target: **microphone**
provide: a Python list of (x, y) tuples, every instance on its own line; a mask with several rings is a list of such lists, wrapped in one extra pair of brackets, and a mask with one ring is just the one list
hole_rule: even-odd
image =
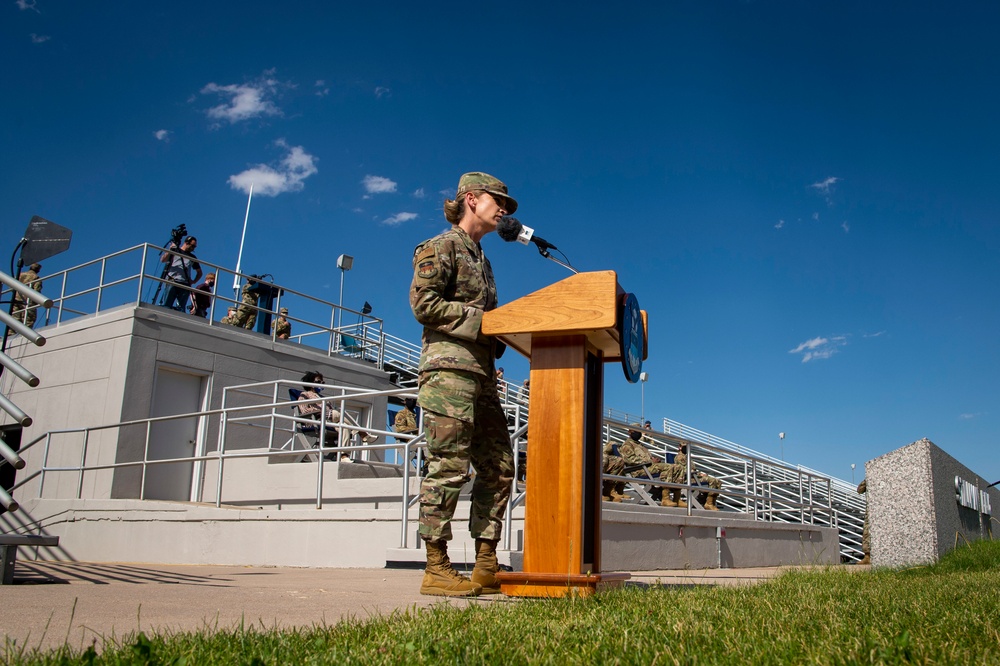
[(517, 241), (526, 246), (530, 241), (538, 246), (539, 250), (543, 252), (549, 249), (553, 249), (558, 250), (558, 248), (544, 239), (534, 234), (534, 229), (519, 222), (516, 218), (508, 216), (502, 217), (497, 225), (497, 232), (501, 239), (507, 242)]

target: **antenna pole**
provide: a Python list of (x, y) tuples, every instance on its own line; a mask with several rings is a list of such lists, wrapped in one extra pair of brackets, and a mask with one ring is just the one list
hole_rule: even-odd
[(234, 278), (233, 290), (234, 292), (234, 299), (239, 293), (239, 288), (241, 267), (241, 263), (246, 233), (251, 202), (254, 184), (252, 182), (248, 196), (248, 200), (243, 228)]

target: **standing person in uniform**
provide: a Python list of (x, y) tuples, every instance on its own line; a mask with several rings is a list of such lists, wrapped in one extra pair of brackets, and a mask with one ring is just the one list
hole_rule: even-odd
[[(15, 291), (14, 294), (14, 302), (13, 317), (24, 324), (32, 329), (36, 319), (37, 310), (38, 306), (24, 298), (20, 293)], [(32, 263), (27, 271), (22, 272), (18, 278), (21, 283), (36, 291), (41, 291), (43, 283), (39, 276), (42, 266), (38, 263)]]
[[(416, 318), (423, 328), (418, 401), (423, 410), (429, 471), (421, 483), (419, 532), (427, 552), (427, 564), (420, 592), (427, 595), (456, 596), (499, 593), (497, 548), (513, 476), (513, 457), (505, 418), (496, 388), (495, 361), (502, 344), (480, 332), (484, 313), (497, 307), (497, 293), (491, 266), (479, 242), (488, 233), (493, 232), (502, 216), (516, 211), (517, 204), (501, 181), (483, 172), (465, 173), (460, 179), (455, 199), (444, 202), (444, 213), (452, 228), (416, 247), (413, 260), (414, 274), (410, 291), (410, 304)], [(476, 563), (470, 579), (458, 574), (449, 561), (446, 544), (452, 537), (451, 523), (462, 487), (470, 478), (470, 465), (476, 469), (469, 528), (476, 545)]]
[(277, 339), (289, 339), (291, 332), (291, 324), (287, 319), (288, 309), (283, 307), (279, 311), (279, 316), (271, 325)]
[(229, 323), (235, 326), (244, 328), (248, 330), (253, 330), (256, 319), (258, 310), (259, 288), (259, 283), (249, 278), (248, 281), (242, 288), (242, 299), (237, 309), (236, 313), (231, 319)]

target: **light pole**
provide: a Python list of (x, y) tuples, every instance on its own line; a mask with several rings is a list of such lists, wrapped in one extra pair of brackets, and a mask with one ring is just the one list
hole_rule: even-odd
[(647, 372), (640, 372), (639, 376), (641, 388), (641, 413), (640, 422), (644, 423), (645, 419), (644, 404), (644, 390), (645, 384), (648, 380), (649, 377)]
[(784, 462), (783, 451), (783, 441), (785, 437), (785, 433), (784, 432), (780, 432), (779, 434), (779, 438), (781, 446), (781, 458), (782, 462)]
[(854, 484), (855, 479), (855, 475), (854, 475), (856, 464), (852, 463), (851, 465), (852, 475), (852, 484)]
[(337, 260), (337, 267), (341, 269), (341, 273), (340, 290), (338, 306), (337, 329), (337, 347), (339, 350), (340, 344), (340, 330), (342, 322), (343, 295), (344, 291), (344, 281), (346, 272), (352, 269), (354, 257), (345, 254), (339, 256)]

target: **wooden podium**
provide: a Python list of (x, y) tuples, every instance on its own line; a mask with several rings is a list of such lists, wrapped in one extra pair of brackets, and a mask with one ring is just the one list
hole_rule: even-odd
[[(626, 573), (601, 573), (601, 512), (602, 426), (604, 363), (621, 359), (620, 310), (626, 295), (617, 282), (615, 271), (580, 273), (489, 312), (483, 317), (482, 333), (494, 336), (530, 359), (530, 404), (527, 491), (522, 572), (500, 573), (502, 593), (512, 596), (551, 597), (572, 595), (589, 596), (603, 588), (619, 586), (631, 576)], [(643, 342), (642, 357), (647, 357)]]

